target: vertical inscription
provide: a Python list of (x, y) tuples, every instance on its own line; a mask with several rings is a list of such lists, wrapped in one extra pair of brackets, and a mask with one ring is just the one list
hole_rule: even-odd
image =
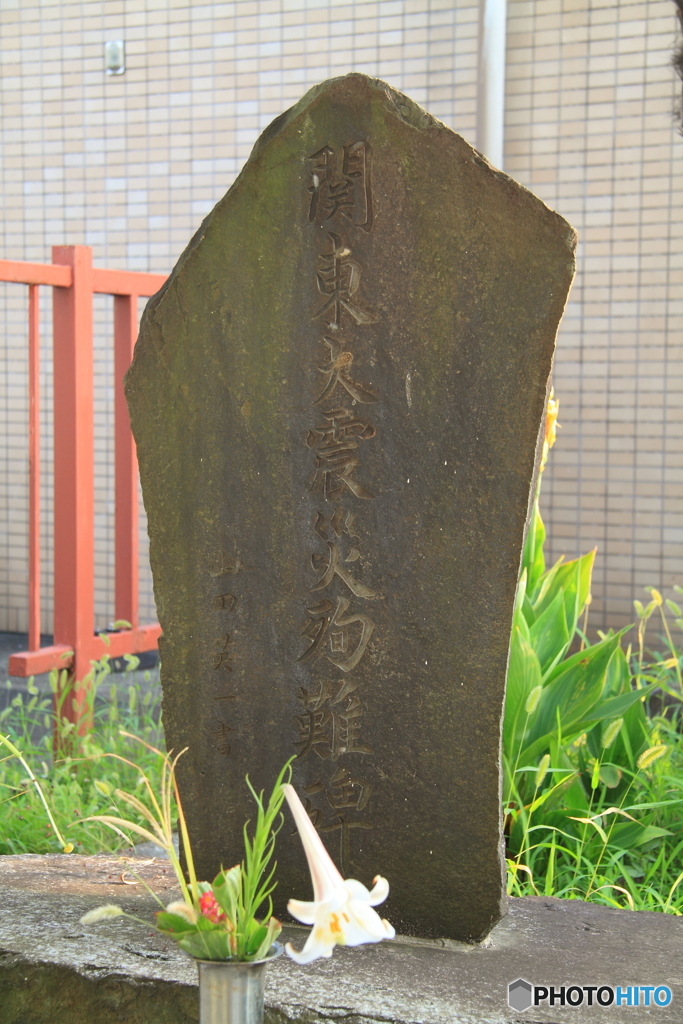
[(217, 753), (222, 757), (229, 758), (232, 750), (231, 734), (235, 731), (228, 718), (230, 702), (235, 699), (235, 694), (231, 692), (230, 675), (233, 670), (232, 660), (235, 643), (233, 632), (233, 615), (238, 600), (236, 595), (226, 588), (231, 585), (225, 579), (238, 572), (241, 566), (238, 558), (234, 558), (221, 550), (213, 559), (208, 571), (214, 592), (212, 598), (212, 609), (216, 623), (217, 634), (212, 641), (212, 674), (214, 681), (212, 698), (215, 703), (216, 715), (211, 733), (215, 741)]
[(300, 663), (308, 667), (314, 679), (313, 689), (299, 688), (300, 709), (295, 719), (295, 750), (298, 758), (312, 758), (316, 764), (315, 781), (304, 789), (305, 806), (315, 827), (322, 833), (338, 834), (342, 874), (348, 875), (354, 835), (372, 828), (372, 785), (366, 777), (365, 757), (374, 753), (363, 737), (364, 694), (354, 673), (366, 655), (377, 625), (372, 618), (373, 603), (383, 598), (371, 581), (364, 578), (361, 536), (355, 524), (362, 524), (362, 510), (374, 497), (372, 485), (363, 472), (362, 459), (364, 448), (378, 436), (369, 414), (379, 400), (356, 365), (352, 332), (379, 320), (362, 293), (363, 268), (352, 248), (360, 232), (371, 233), (374, 223), (372, 184), (372, 146), (366, 141), (354, 141), (337, 148), (327, 144), (309, 157), (309, 222), (327, 233), (322, 252), (316, 251), (317, 266), (312, 286), (312, 321), (321, 321), (322, 358), (316, 367), (321, 376), (320, 387), (311, 402), (311, 424), (303, 441), (312, 453), (312, 467), (307, 490), (321, 502), (311, 524), (310, 587), (303, 604)]

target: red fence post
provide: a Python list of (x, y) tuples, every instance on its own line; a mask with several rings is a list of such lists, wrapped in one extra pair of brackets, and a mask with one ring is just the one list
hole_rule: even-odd
[(117, 620), (127, 620), (134, 629), (139, 625), (138, 601), (138, 564), (139, 560), (137, 462), (136, 454), (123, 387), (123, 378), (131, 363), (137, 335), (137, 294), (114, 296), (114, 333), (115, 407), (115, 615)]
[(28, 649), (36, 652), (40, 647), (41, 623), (40, 618), (40, 596), (41, 574), (40, 551), (40, 347), (39, 324), (39, 285), (30, 283), (29, 291), (29, 559)]
[[(121, 383), (130, 362), (137, 333), (137, 298), (154, 294), (167, 281), (165, 275), (92, 267), (89, 246), (54, 247), (52, 265), (0, 259), (0, 280), (29, 285), (29, 356), (30, 406), (29, 419), (30, 489), (29, 650), (11, 653), (7, 667), (10, 674), (24, 677), (67, 667), (78, 685), (83, 683), (95, 659), (135, 654), (156, 648), (161, 629), (158, 623), (138, 624), (138, 585), (137, 460)], [(116, 578), (116, 617), (132, 622), (132, 629), (119, 629), (104, 638), (94, 634), (94, 463), (92, 297), (95, 292), (115, 296)], [(55, 535), (54, 644), (40, 648), (39, 351), (38, 286), (54, 287), (54, 422), (55, 462), (54, 529)], [(63, 710), (83, 734), (91, 727), (87, 690), (76, 684), (76, 700)]]
[(67, 718), (77, 724), (79, 733), (86, 733), (91, 724), (83, 681), (89, 671), (94, 635), (94, 508), (93, 289), (91, 248), (86, 246), (55, 246), (52, 251), (53, 263), (70, 265), (72, 269), (71, 288), (54, 288), (53, 310), (54, 327), (54, 644), (68, 644), (75, 651), (71, 669), (75, 679), (73, 705), (62, 709)]

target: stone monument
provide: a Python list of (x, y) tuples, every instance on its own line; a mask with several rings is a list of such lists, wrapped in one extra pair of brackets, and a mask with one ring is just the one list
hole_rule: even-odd
[[(294, 782), (342, 874), (368, 882), (380, 871), (392, 883), (385, 914), (402, 933), (480, 941), (506, 910), (500, 803), (500, 728), (512, 609), (556, 334), (573, 274), (575, 234), (566, 222), (412, 101), (378, 80), (355, 74), (320, 84), (264, 130), (237, 181), (202, 224), (162, 290), (148, 303), (126, 388), (138, 451), (160, 623), (164, 721), (169, 749), (187, 748), (178, 773), (199, 873), (208, 878), (241, 858), (241, 825), (254, 811), (243, 777), (268, 788), (283, 763), (294, 754)], [(288, 897), (309, 898), (305, 859), (288, 820), (278, 840), (277, 913), (284, 915)]]

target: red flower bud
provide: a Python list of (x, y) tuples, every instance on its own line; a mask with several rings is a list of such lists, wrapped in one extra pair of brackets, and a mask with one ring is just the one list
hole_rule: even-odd
[(212, 891), (206, 891), (200, 898), (199, 903), (201, 912), (203, 916), (213, 923), (219, 923), (226, 920), (227, 916), (221, 909)]

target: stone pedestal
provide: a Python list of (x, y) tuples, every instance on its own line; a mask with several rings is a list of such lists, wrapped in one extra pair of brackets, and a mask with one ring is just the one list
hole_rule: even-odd
[[(524, 1024), (543, 1024), (608, 1022), (612, 1024), (679, 1024), (683, 1016), (683, 925), (679, 917), (614, 910), (576, 901), (539, 898), (509, 900), (509, 912), (483, 946), (469, 946), (452, 941), (398, 940), (376, 946), (336, 950), (332, 959), (301, 968), (284, 957), (269, 967), (266, 994), (266, 1024), (320, 1024), (343, 1020), (348, 1024)], [(85, 911), (106, 902), (119, 903), (131, 912), (151, 921), (155, 906), (141, 885), (129, 885), (138, 872), (165, 902), (175, 897), (170, 867), (162, 861), (55, 856), (0, 857), (0, 1024), (193, 1024), (198, 1020), (197, 967), (171, 943), (140, 925), (119, 917), (85, 929), (78, 921)], [(674, 996), (668, 1007), (581, 1007), (576, 1009), (542, 1006), (523, 1011), (508, 1007), (508, 985), (520, 978), (533, 984), (618, 986), (668, 985)], [(301, 946), (305, 930), (292, 928), (286, 936)]]

